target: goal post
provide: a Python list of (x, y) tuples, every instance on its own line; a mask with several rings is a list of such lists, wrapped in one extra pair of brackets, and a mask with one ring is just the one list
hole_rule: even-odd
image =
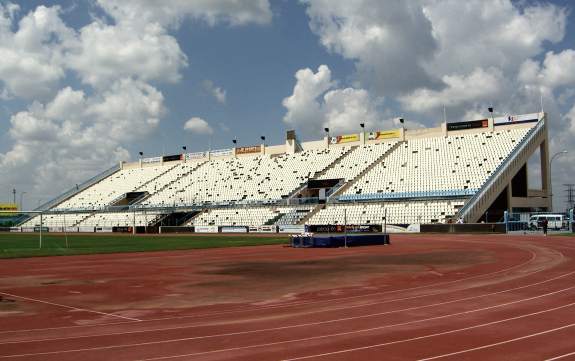
[[(46, 228), (44, 224), (44, 211), (21, 211), (3, 210), (2, 215), (13, 215), (12, 219), (14, 219), (15, 224), (11, 224), (6, 227), (2, 227), (2, 231), (6, 232), (29, 233), (38, 233), (38, 249), (42, 249), (43, 245), (43, 238)], [(37, 218), (37, 222), (30, 222)]]

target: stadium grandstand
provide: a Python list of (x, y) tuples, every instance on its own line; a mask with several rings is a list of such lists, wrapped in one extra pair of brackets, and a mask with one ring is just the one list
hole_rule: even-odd
[[(42, 225), (53, 231), (134, 230), (139, 227), (155, 229), (161, 226), (196, 228), (207, 227), (282, 227), (309, 225), (380, 225), (384, 223), (406, 228), (411, 225), (460, 221), (471, 223), (501, 220), (505, 211), (550, 211), (548, 141), (547, 122), (545, 112), (442, 124), (437, 128), (397, 129), (325, 137), (317, 141), (299, 142), (294, 131), (287, 131), (285, 143), (277, 145), (259, 145), (146, 158), (130, 163), (123, 162), (91, 179), (38, 208), (37, 213), (14, 229), (26, 231)], [(539, 148), (541, 157), (541, 189), (533, 190), (528, 187), (527, 161)]]

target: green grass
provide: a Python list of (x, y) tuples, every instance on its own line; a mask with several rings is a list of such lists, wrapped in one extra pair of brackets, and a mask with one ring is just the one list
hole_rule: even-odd
[(280, 244), (289, 242), (285, 237), (272, 236), (261, 237), (245, 236), (223, 237), (218, 235), (208, 236), (178, 235), (166, 236), (158, 235), (154, 236), (130, 235), (121, 234), (115, 235), (68, 235), (68, 247), (67, 249), (65, 236), (61, 234), (47, 234), (43, 235), (42, 249), (39, 249), (39, 235), (35, 233), (26, 234), (6, 233), (0, 233), (0, 258), (16, 258), (42, 256), (52, 256), (107, 253), (136, 252), (174, 250), (197, 249)]

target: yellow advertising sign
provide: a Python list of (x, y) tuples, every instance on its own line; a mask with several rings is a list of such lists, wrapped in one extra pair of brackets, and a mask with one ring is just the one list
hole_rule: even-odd
[(331, 138), (331, 144), (339, 144), (343, 143), (356, 142), (360, 140), (360, 135), (358, 134), (349, 134), (347, 135), (335, 136)]
[(236, 150), (236, 154), (244, 154), (257, 153), (261, 152), (261, 146), (257, 145), (253, 145), (255, 146), (237, 147)]
[(375, 140), (388, 139), (397, 138), (401, 137), (401, 133), (399, 129), (396, 129), (392, 130), (385, 131), (369, 132), (368, 135), (368, 139), (371, 140)]
[(0, 203), (0, 216), (12, 216), (15, 214), (3, 212), (4, 211), (18, 211), (18, 207), (17, 204), (11, 203)]

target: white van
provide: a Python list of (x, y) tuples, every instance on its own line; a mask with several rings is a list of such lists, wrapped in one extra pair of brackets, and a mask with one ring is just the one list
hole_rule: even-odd
[(533, 230), (538, 229), (542, 229), (542, 221), (547, 218), (548, 224), (548, 229), (553, 229), (558, 230), (566, 226), (566, 218), (564, 214), (540, 214), (538, 215), (534, 215), (530, 217), (529, 224), (529, 228)]

